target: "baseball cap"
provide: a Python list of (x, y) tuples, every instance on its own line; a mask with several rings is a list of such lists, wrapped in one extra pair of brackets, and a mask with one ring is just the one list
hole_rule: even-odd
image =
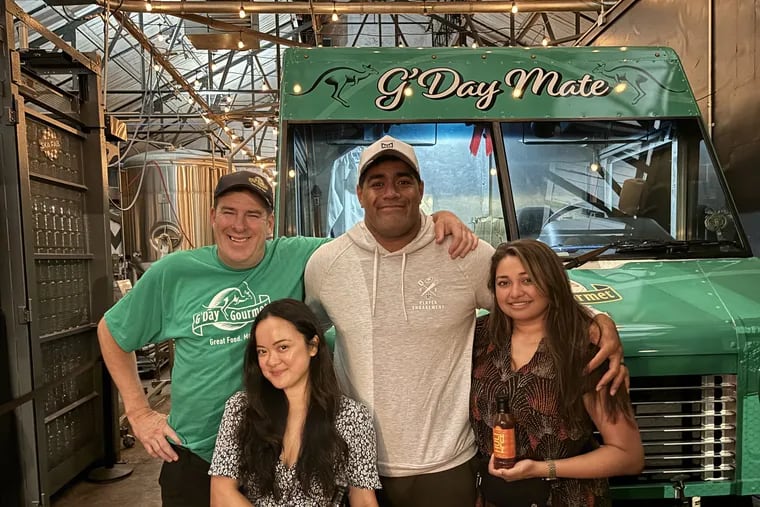
[(419, 165), (413, 146), (387, 135), (366, 148), (361, 154), (359, 164), (359, 175), (361, 176), (366, 169), (376, 160), (385, 156), (392, 156), (401, 159), (412, 167), (419, 177)]
[(263, 175), (249, 171), (238, 171), (223, 175), (219, 180), (215, 189), (214, 194), (215, 199), (227, 192), (234, 189), (240, 189), (249, 190), (261, 198), (269, 209), (273, 209), (274, 197), (273, 189), (271, 185)]

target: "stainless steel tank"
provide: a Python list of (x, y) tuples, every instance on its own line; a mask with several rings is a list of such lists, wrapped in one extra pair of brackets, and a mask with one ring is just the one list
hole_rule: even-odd
[(120, 174), (121, 186), (121, 208), (127, 208), (134, 202), (133, 206), (122, 213), (125, 254), (139, 257), (144, 262), (152, 262), (173, 251), (212, 244), (213, 238), (210, 223), (209, 212), (212, 205), (214, 189), (219, 178), (232, 170), (225, 158), (212, 158), (208, 153), (190, 150), (158, 150), (132, 156), (125, 160)]

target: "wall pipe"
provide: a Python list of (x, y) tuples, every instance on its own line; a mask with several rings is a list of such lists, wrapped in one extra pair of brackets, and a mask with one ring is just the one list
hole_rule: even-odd
[(175, 1), (158, 0), (149, 2), (141, 0), (98, 0), (99, 5), (109, 5), (111, 10), (125, 12), (148, 12), (147, 5), (153, 14), (177, 15), (182, 14), (208, 14), (239, 13), (241, 6), (246, 14), (312, 14), (329, 15), (333, 13), (342, 14), (464, 14), (487, 13), (508, 13), (515, 2), (521, 12), (582, 11), (601, 11), (602, 5), (611, 6), (617, 3), (613, 0), (597, 1), (591, 0), (569, 1), (556, 1), (542, 0), (513, 2), (496, 0), (478, 1), (453, 1), (449, 2), (429, 1), (387, 2), (277, 2), (267, 1), (245, 2), (224, 0), (216, 1), (183, 0)]
[(707, 22), (708, 26), (708, 44), (707, 65), (708, 69), (707, 84), (707, 104), (706, 119), (707, 127), (710, 138), (713, 136), (713, 125), (714, 75), (713, 67), (714, 51), (714, 17), (715, 9), (714, 0), (708, 0), (708, 18)]

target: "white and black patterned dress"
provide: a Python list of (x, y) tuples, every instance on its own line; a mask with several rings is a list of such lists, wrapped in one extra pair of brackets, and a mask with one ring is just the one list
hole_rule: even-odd
[[(257, 507), (320, 507), (326, 505), (329, 500), (314, 480), (308, 492), (303, 491), (295, 476), (295, 464), (289, 468), (279, 461), (276, 465), (275, 479), (284, 496), (279, 502), (270, 495), (265, 496), (259, 492), (253, 474), (246, 474), (245, 478), (241, 469), (241, 450), (238, 444), (237, 435), (247, 404), (247, 395), (241, 391), (232, 395), (226, 403), (224, 414), (220, 425), (212, 460), (209, 475), (223, 476), (238, 480), (249, 500)], [(336, 483), (362, 489), (377, 489), (381, 488), (376, 463), (376, 437), (370, 414), (365, 406), (343, 395), (335, 423), (338, 432), (347, 444), (349, 450), (347, 466), (344, 472), (336, 470)]]

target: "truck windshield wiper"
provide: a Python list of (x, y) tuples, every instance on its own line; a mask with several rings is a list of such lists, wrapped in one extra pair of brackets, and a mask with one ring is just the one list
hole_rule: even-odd
[(620, 253), (637, 252), (646, 252), (650, 251), (654, 252), (670, 254), (680, 252), (688, 252), (701, 250), (708, 248), (731, 246), (737, 249), (742, 249), (742, 245), (738, 241), (732, 240), (669, 240), (665, 241), (657, 240), (646, 240), (636, 244), (621, 244), (616, 247), (616, 252)]
[(688, 252), (708, 248), (730, 246), (740, 250), (743, 248), (740, 242), (733, 240), (635, 240), (627, 239), (610, 243), (572, 258), (565, 260), (565, 269), (573, 269), (597, 258), (610, 249), (614, 249), (616, 253), (653, 252), (668, 254)]

